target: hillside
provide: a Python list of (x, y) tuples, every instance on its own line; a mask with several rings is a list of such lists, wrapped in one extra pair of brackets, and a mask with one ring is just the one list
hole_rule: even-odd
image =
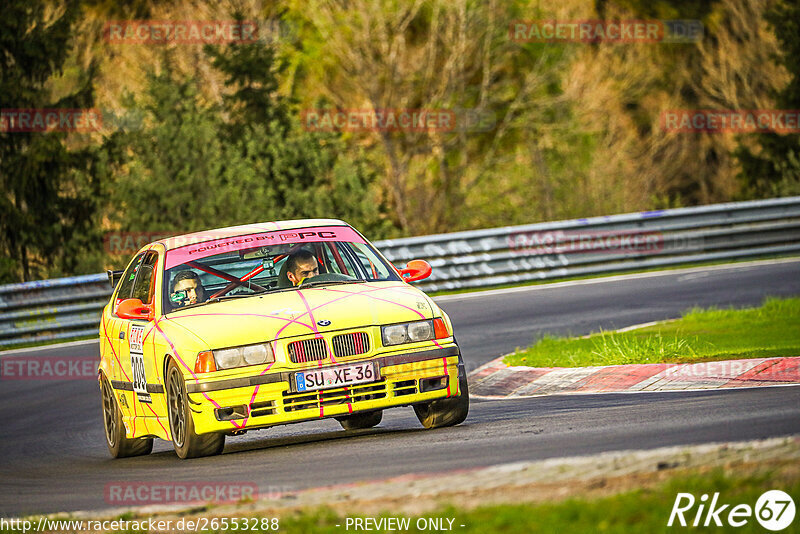
[[(1, 242), (9, 259), (0, 264), (0, 281), (90, 272), (122, 261), (102, 248), (110, 232), (180, 232), (267, 219), (331, 215), (346, 218), (376, 239), (799, 193), (796, 178), (757, 188), (744, 175), (741, 152), (760, 153), (761, 138), (732, 131), (680, 132), (663, 128), (663, 114), (676, 110), (761, 110), (779, 107), (781, 91), (793, 80), (780, 58), (785, 51), (768, 14), (784, 3), (773, 0), (718, 0), (698, 6), (678, 0), (605, 2), (570, 0), (546, 7), (530, 0), (472, 2), (462, 1), (241, 2), (84, 0), (76, 3), (45, 2), (34, 17), (36, 2), (12, 2), (2, 10), (28, 10), (29, 18), (7, 28), (5, 47), (22, 38), (22, 27), (44, 27), (71, 12), (64, 62), (43, 80), (30, 80), (40, 104), (57, 102), (91, 86), (92, 105), (107, 118), (99, 132), (63, 134), (61, 142), (66, 149), (91, 152), (91, 162), (48, 183), (52, 196), (74, 207), (45, 224), (64, 235), (46, 246), (37, 245), (36, 233), (43, 225), (31, 192), (17, 191), (18, 174), (1, 169), (9, 208)], [(548, 21), (688, 21), (703, 30), (696, 38), (590, 42), (566, 39), (544, 42), (513, 37), (512, 24)], [(109, 24), (208, 21), (233, 21), (236, 17), (257, 24), (260, 40), (214, 49), (177, 39), (111, 40)], [(341, 109), (349, 121), (365, 110), (434, 112), (455, 124), (422, 128), (366, 127), (318, 128), (307, 121)], [(24, 109), (26, 100), (6, 97), (2, 108)]]

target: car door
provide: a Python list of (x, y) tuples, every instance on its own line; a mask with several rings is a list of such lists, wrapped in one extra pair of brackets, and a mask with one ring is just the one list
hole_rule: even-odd
[(102, 340), (104, 353), (109, 365), (111, 381), (126, 381), (122, 365), (123, 360), (121, 355), (122, 345), (126, 344), (127, 328), (127, 323), (116, 315), (116, 308), (123, 299), (130, 298), (137, 270), (145, 254), (139, 254), (129, 264), (117, 285), (116, 292), (107, 315), (103, 316), (104, 336)]
[[(153, 399), (149, 390), (147, 377), (154, 376), (153, 362), (152, 351), (146, 349), (148, 345), (152, 348), (152, 341), (150, 337), (154, 335), (151, 331), (154, 322), (142, 319), (128, 319), (118, 318), (122, 323), (121, 329), (120, 358), (123, 374), (122, 380), (128, 382), (133, 391), (128, 415), (139, 417), (154, 417), (152, 406)], [(123, 295), (115, 301), (117, 306), (123, 298), (133, 298), (141, 300), (143, 304), (154, 305), (155, 295), (154, 287), (155, 277), (155, 270), (158, 258), (158, 254), (152, 250), (143, 254), (141, 260), (135, 269), (135, 274), (129, 295)]]

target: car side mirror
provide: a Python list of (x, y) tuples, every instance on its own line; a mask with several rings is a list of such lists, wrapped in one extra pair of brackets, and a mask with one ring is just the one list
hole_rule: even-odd
[(117, 307), (116, 313), (120, 318), (132, 320), (153, 320), (154, 316), (154, 312), (151, 306), (143, 304), (140, 299), (134, 298), (129, 298), (121, 301)]
[(112, 288), (115, 289), (124, 272), (123, 270), (116, 271), (112, 270), (107, 270), (107, 274), (109, 282)]
[(407, 282), (410, 282), (424, 279), (430, 276), (432, 272), (432, 267), (426, 260), (410, 260), (407, 264), (405, 269), (400, 270), (401, 277)]

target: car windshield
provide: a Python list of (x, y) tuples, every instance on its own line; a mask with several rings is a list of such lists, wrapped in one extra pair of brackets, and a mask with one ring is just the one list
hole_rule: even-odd
[(349, 227), (324, 227), (259, 233), (207, 241), (180, 246), (168, 251), (165, 262), (166, 270), (164, 278), (164, 309), (169, 312), (188, 307), (270, 292), (289, 291), (301, 288), (372, 281), (400, 281), (399, 277), (394, 270), (359, 234)]

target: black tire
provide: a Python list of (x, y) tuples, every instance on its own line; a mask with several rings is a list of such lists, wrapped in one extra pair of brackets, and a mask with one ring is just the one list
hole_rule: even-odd
[(221, 453), (224, 447), (225, 435), (221, 433), (212, 433), (201, 435), (195, 434), (193, 420), (190, 411), (188, 397), (183, 376), (176, 363), (172, 359), (167, 369), (166, 390), (170, 429), (174, 448), (178, 456), (182, 459), (193, 458), (216, 455)]
[(427, 429), (431, 429), (457, 425), (465, 420), (469, 411), (469, 395), (467, 379), (463, 363), (459, 361), (459, 396), (433, 401), (428, 403), (415, 405), (413, 407), (419, 421)]
[(372, 428), (380, 423), (382, 419), (383, 411), (381, 410), (370, 412), (338, 417), (336, 418), (344, 430), (352, 430)]
[(153, 438), (127, 438), (122, 420), (122, 415), (118, 406), (111, 386), (106, 378), (102, 376), (100, 385), (106, 445), (112, 457), (119, 458), (138, 456), (149, 454), (153, 447)]

